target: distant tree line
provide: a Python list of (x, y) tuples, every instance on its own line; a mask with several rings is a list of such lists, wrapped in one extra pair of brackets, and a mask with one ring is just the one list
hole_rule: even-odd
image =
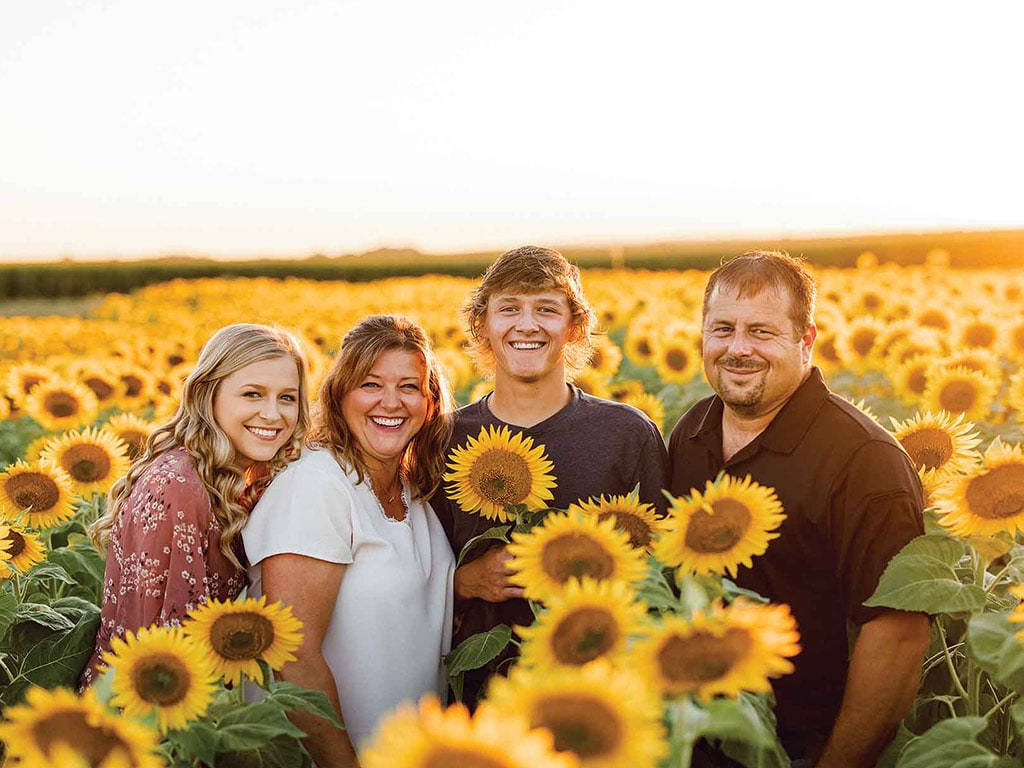
[[(332, 257), (317, 255), (302, 259), (259, 259), (239, 261), (171, 257), (138, 261), (85, 262), (66, 260), (61, 262), (0, 264), (0, 299), (77, 297), (116, 292), (126, 293), (147, 285), (177, 279), (252, 277), (293, 277), (316, 280), (368, 281), (387, 277), (441, 274), (478, 277), (498, 252), (459, 254), (422, 254), (412, 250), (385, 249), (361, 255)], [(1024, 229), (989, 232), (959, 232), (826, 238), (738, 240), (598, 248), (565, 248), (564, 253), (583, 268), (688, 269), (710, 270), (727, 257), (752, 248), (780, 248), (820, 266), (851, 267), (865, 250), (876, 254), (880, 263), (890, 261), (903, 265), (921, 263), (938, 248), (949, 253), (952, 267), (1024, 266)]]

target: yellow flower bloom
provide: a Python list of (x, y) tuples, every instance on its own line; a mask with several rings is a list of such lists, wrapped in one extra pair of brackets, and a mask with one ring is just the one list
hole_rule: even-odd
[(103, 663), (114, 669), (112, 705), (123, 708), (128, 717), (141, 718), (152, 713), (156, 715), (160, 728), (164, 732), (185, 727), (188, 722), (202, 716), (213, 699), (218, 678), (209, 659), (195, 642), (185, 636), (180, 627), (141, 628), (135, 636), (129, 631), (125, 638), (112, 638), (110, 651), (103, 656)]
[(638, 409), (650, 418), (660, 430), (664, 427), (665, 407), (661, 399), (655, 395), (641, 391), (639, 394), (628, 394), (619, 401)]
[(680, 616), (665, 616), (662, 626), (634, 648), (632, 658), (637, 668), (645, 671), (648, 680), (668, 696), (691, 694), (705, 701), (717, 695), (736, 697), (741, 691), (766, 692), (770, 690), (769, 678), (792, 672), (794, 668), (788, 658), (800, 653), (799, 635), (788, 605), (759, 605), (739, 599), (725, 609), (715, 603), (708, 611), (698, 611), (690, 621)]
[(43, 544), (38, 536), (23, 529), (9, 524), (0, 524), (0, 556), (2, 560), (0, 564), (0, 578), (7, 578), (19, 572), (24, 573), (45, 558), (45, 550)]
[(292, 615), (291, 608), (283, 606), (280, 602), (267, 606), (265, 596), (243, 600), (223, 602), (215, 599), (191, 611), (183, 627), (185, 635), (195, 640), (212, 663), (216, 673), (235, 685), (239, 685), (243, 674), (254, 679), (259, 679), (260, 671), (258, 661), (263, 660), (273, 669), (279, 669), (287, 662), (295, 660), (294, 652), (302, 643), (301, 622)]
[(1015, 535), (1017, 531), (1024, 531), (1024, 448), (1020, 445), (1007, 445), (996, 439), (983, 455), (983, 465), (973, 468), (965, 475), (953, 478), (935, 491), (935, 503), (940, 516), (938, 522), (957, 536), (990, 536), (1003, 531)]
[(566, 667), (529, 670), (517, 667), (508, 678), (492, 677), (487, 699), (501, 712), (525, 717), (531, 726), (547, 728), (553, 735), (556, 750), (577, 754), (581, 768), (655, 768), (666, 751), (661, 698), (640, 676), (627, 669), (615, 669), (602, 658), (582, 667)]
[(579, 765), (573, 756), (554, 752), (552, 735), (544, 729), (531, 729), (526, 719), (521, 716), (500, 713), (485, 701), (472, 716), (464, 705), (458, 704), (443, 709), (435, 696), (425, 696), (416, 708), (406, 702), (383, 719), (370, 742), (361, 754), (361, 764), (366, 768), (574, 768)]
[(33, 528), (48, 528), (73, 516), (75, 496), (71, 477), (51, 461), (44, 458), (31, 463), (17, 461), (0, 474), (0, 519), (14, 519), (23, 515), (27, 525)]
[(592, 515), (600, 521), (614, 519), (616, 528), (629, 534), (630, 544), (636, 548), (650, 552), (653, 539), (666, 529), (664, 521), (658, 518), (651, 504), (640, 502), (638, 498), (632, 495), (618, 495), (606, 497), (602, 495), (598, 500), (581, 500), (569, 506), (569, 514)]
[(770, 541), (778, 537), (776, 530), (786, 517), (774, 490), (757, 484), (748, 476), (742, 480), (723, 475), (714, 481), (708, 481), (703, 493), (694, 489), (689, 497), (675, 498), (672, 503), (667, 522), (667, 532), (661, 535), (654, 547), (655, 556), (667, 565), (679, 567), (679, 576), (692, 572), (703, 574), (711, 572), (735, 574), (740, 565), (752, 566), (752, 557), (765, 553)]
[(965, 419), (971, 421), (983, 419), (988, 415), (998, 390), (998, 383), (983, 373), (961, 365), (950, 369), (944, 368), (935, 368), (928, 372), (928, 384), (922, 397), (923, 408), (935, 412), (942, 410), (955, 414), (963, 414)]
[(23, 408), (27, 414), (47, 430), (54, 431), (77, 427), (95, 420), (99, 411), (99, 405), (96, 397), (88, 387), (77, 382), (68, 382), (55, 379), (35, 386), (24, 401)]
[(517, 627), (516, 631), (524, 640), (520, 663), (527, 667), (580, 666), (600, 657), (614, 659), (625, 653), (627, 638), (640, 633), (646, 617), (646, 604), (637, 601), (634, 590), (624, 582), (597, 581), (587, 576), (580, 581), (571, 580), (560, 594), (549, 598), (546, 609), (530, 627)]
[(133, 460), (143, 452), (147, 439), (155, 429), (155, 425), (131, 413), (120, 413), (111, 417), (105, 427), (119, 437), (127, 446), (129, 458)]
[(116, 715), (97, 701), (94, 691), (88, 690), (81, 697), (66, 689), (47, 690), (34, 686), (27, 691), (25, 703), (7, 708), (4, 713), (6, 722), (0, 723), (0, 738), (7, 746), (9, 758), (25, 768), (66, 768), (75, 762), (67, 762), (68, 756), (93, 768), (122, 768), (126, 759), (133, 768), (160, 768), (165, 764), (155, 753), (158, 740), (157, 733), (130, 719)]
[(43, 451), (42, 458), (54, 462), (70, 476), (73, 490), (83, 496), (106, 493), (114, 483), (128, 471), (130, 464), (125, 443), (107, 429), (86, 428), (80, 431), (68, 432), (52, 443)]
[(645, 552), (630, 546), (628, 533), (616, 529), (613, 518), (601, 522), (594, 515), (550, 514), (541, 525), (528, 532), (514, 533), (506, 551), (513, 557), (506, 565), (514, 574), (509, 581), (524, 587), (526, 598), (543, 601), (562, 592), (571, 580), (588, 576), (596, 580), (636, 582), (643, 579), (647, 571)]
[(955, 416), (944, 412), (935, 413), (923, 412), (903, 422), (892, 419), (893, 434), (907, 452), (925, 483), (933, 485), (977, 465), (982, 457), (975, 449), (980, 442), (977, 432), (972, 432), (974, 424), (970, 422), (964, 423), (963, 414)]
[(450, 455), (448, 465), (449, 471), (444, 476), (448, 496), (467, 512), (476, 513), (488, 519), (506, 522), (512, 519), (505, 509), (507, 505), (525, 505), (531, 509), (543, 508), (554, 497), (549, 489), (556, 487), (555, 478), (550, 472), (554, 465), (545, 457), (543, 445), (534, 446), (533, 439), (518, 433), (513, 434), (507, 426), (482, 428), (477, 438), (470, 438), (465, 446), (455, 448)]

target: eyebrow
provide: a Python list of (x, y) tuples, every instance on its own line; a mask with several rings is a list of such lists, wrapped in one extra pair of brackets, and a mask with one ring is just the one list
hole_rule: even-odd
[[(400, 382), (411, 381), (420, 382), (421, 380), (419, 376), (406, 376), (399, 379)], [(371, 378), (380, 379), (384, 378), (379, 374), (370, 372), (366, 374), (366, 378)]]
[[(239, 389), (246, 388), (267, 389), (267, 386), (263, 384), (253, 383), (247, 383), (239, 385)], [(298, 391), (298, 387), (287, 387), (281, 391)]]

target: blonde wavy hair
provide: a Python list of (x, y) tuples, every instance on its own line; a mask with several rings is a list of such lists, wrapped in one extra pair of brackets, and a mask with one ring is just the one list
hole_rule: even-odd
[(594, 351), (592, 337), (596, 324), (596, 314), (584, 294), (579, 269), (568, 261), (559, 251), (537, 246), (523, 246), (504, 253), (488, 267), (479, 285), (468, 298), (462, 310), (471, 342), (469, 351), (480, 372), (487, 378), (493, 378), (496, 367), (496, 360), (485, 332), (489, 299), (496, 294), (534, 294), (547, 291), (562, 291), (567, 298), (571, 315), (570, 333), (562, 352), (567, 380), (573, 381), (584, 368)]
[[(195, 367), (185, 381), (178, 409), (169, 422), (158, 428), (150, 435), (142, 453), (133, 463), (128, 473), (113, 486), (108, 497), (107, 512), (89, 528), (89, 535), (98, 548), (105, 549), (114, 522), (128, 499), (137, 480), (159, 456), (181, 446), (195, 462), (197, 471), (210, 496), (213, 513), (222, 526), (220, 548), (226, 558), (240, 570), (243, 566), (234, 545), (260, 492), (285, 465), (297, 457), (309, 426), (307, 363), (301, 344), (293, 335), (281, 329), (258, 324), (240, 323), (226, 326), (217, 331), (203, 347)], [(279, 450), (271, 461), (244, 471), (233, 465), (236, 450), (231, 440), (214, 418), (214, 401), (221, 381), (247, 365), (288, 355), (294, 359), (299, 375), (298, 417), (292, 439)]]
[(408, 318), (394, 315), (374, 315), (363, 319), (344, 336), (341, 348), (320, 388), (313, 415), (313, 424), (307, 439), (307, 444), (329, 448), (340, 463), (354, 468), (360, 483), (369, 472), (359, 444), (342, 414), (342, 403), (346, 395), (362, 383), (382, 354), (394, 350), (403, 350), (419, 355), (425, 366), (424, 394), (428, 400), (424, 423), (405, 449), (401, 468), (404, 475), (413, 485), (416, 498), (429, 498), (437, 489), (444, 471), (447, 445), (452, 432), (454, 401), (449, 384), (435, 357), (429, 340), (423, 328)]

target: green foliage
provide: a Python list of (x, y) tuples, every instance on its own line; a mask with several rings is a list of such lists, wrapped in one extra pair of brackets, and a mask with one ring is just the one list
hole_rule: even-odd
[(864, 604), (868, 606), (877, 606), (936, 614), (942, 613), (951, 614), (967, 613), (983, 609), (985, 605), (985, 592), (979, 585), (962, 583), (955, 568), (965, 556), (965, 544), (955, 539), (941, 535), (924, 535), (908, 543), (890, 562), (882, 576), (874, 594)]
[(972, 657), (984, 671), (1019, 694), (1024, 694), (1024, 644), (1016, 635), (1021, 629), (1021, 625), (1009, 622), (1004, 614), (992, 613), (980, 613), (971, 617), (967, 634), (968, 648)]
[(922, 735), (909, 741), (900, 753), (896, 768), (940, 768), (944, 766), (960, 768), (1011, 768), (1021, 764), (1011, 758), (999, 756), (981, 744), (978, 739), (988, 725), (985, 719), (980, 717), (962, 717), (939, 722)]

